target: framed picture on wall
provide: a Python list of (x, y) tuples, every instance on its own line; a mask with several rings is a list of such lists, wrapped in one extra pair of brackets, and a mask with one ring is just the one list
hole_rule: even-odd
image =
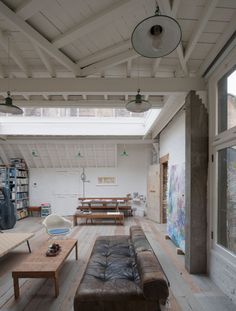
[(97, 186), (113, 186), (117, 185), (116, 177), (112, 176), (100, 176), (98, 177), (97, 178)]

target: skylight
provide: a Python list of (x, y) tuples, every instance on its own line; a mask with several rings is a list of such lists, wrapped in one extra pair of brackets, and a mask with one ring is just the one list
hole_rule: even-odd
[[(48, 117), (52, 118), (75, 117), (81, 117), (92, 118), (96, 117), (103, 118), (125, 118), (129, 117), (136, 118), (145, 118), (148, 113), (134, 113), (130, 112), (125, 109), (92, 108), (78, 108), (74, 107), (66, 108), (57, 108), (32, 107), (28, 108), (23, 108), (24, 114), (18, 117), (43, 117), (48, 118)], [(7, 117), (12, 117), (13, 115), (8, 114)], [(6, 116), (5, 114), (1, 113), (0, 116)]]
[(159, 109), (154, 109), (144, 113), (133, 113), (129, 112), (125, 109), (81, 108), (37, 108), (28, 108), (24, 108), (24, 114), (20, 116), (4, 115), (0, 115), (0, 135), (8, 135), (51, 136), (134, 136), (145, 136), (155, 121), (160, 111)]

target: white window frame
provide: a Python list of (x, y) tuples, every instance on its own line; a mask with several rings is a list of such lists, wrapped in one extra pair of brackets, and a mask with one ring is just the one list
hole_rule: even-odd
[[(209, 238), (208, 249), (215, 251), (223, 256), (231, 262), (236, 265), (236, 255), (229, 250), (225, 248), (217, 243), (218, 237), (217, 239), (218, 199), (218, 182), (217, 178), (218, 172), (218, 151), (228, 147), (236, 145), (236, 126), (218, 134), (218, 81), (228, 72), (236, 65), (236, 48), (231, 51), (225, 60), (222, 62), (209, 79), (208, 83), (209, 97), (209, 167), (209, 179), (208, 200), (210, 208), (208, 214), (209, 231), (208, 229)], [(212, 162), (212, 156), (215, 159)], [(213, 233), (213, 240), (212, 237), (212, 231)]]

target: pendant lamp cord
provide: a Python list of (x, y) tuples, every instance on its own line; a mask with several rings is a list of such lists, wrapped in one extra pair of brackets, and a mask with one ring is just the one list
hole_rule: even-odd
[(10, 62), (9, 60), (10, 56), (9, 58), (10, 50), (10, 38), (8, 33), (7, 40), (7, 60), (8, 76), (8, 81), (7, 85), (8, 89), (7, 93), (10, 97), (10, 80), (9, 82), (10, 76), (10, 68), (9, 70)]
[(155, 15), (160, 15), (160, 11), (159, 6), (157, 0), (154, 2), (156, 2), (156, 6)]

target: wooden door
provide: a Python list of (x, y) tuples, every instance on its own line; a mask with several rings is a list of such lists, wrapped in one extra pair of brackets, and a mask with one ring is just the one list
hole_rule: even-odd
[(160, 165), (158, 164), (154, 164), (149, 167), (148, 179), (147, 188), (147, 214), (148, 218), (159, 223), (160, 223)]
[(160, 158), (160, 201), (160, 219), (161, 223), (166, 223), (167, 221), (167, 208), (168, 190), (168, 163), (169, 155), (167, 155)]

